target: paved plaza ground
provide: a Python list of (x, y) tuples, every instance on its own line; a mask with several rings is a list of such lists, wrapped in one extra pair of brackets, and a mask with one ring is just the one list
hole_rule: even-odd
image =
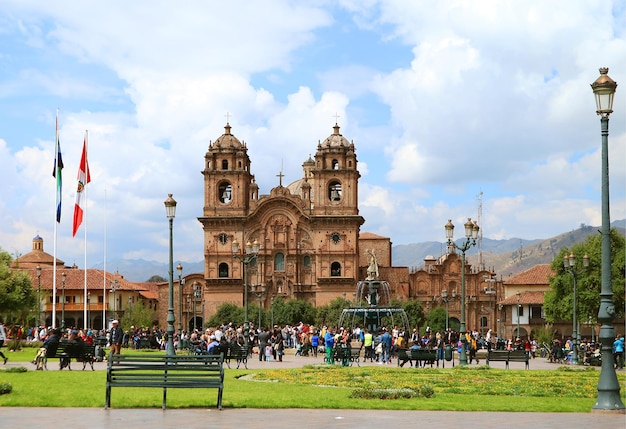
[[(282, 428), (296, 429), (353, 428), (404, 428), (427, 427), (431, 429), (445, 428), (500, 429), (530, 429), (568, 427), (587, 429), (611, 429), (626, 428), (626, 415), (611, 413), (533, 413), (531, 409), (514, 412), (393, 411), (368, 410), (298, 409), (202, 409), (169, 410), (153, 409), (52, 408), (2, 407), (0, 411), (0, 427), (8, 429), (27, 428), (66, 427), (76, 429), (113, 429), (174, 428), (178, 429), (193, 428), (257, 428), (261, 429)], [(323, 363), (323, 357), (305, 357), (295, 356), (288, 351), (282, 362), (260, 362), (257, 355), (249, 360), (248, 368), (296, 368), (308, 364)], [(538, 358), (530, 361), (530, 370), (556, 369), (559, 365), (550, 363), (544, 358)], [(58, 362), (54, 360), (48, 363), (49, 370), (58, 370)], [(24, 362), (15, 362), (10, 359), (6, 366), (25, 366)], [(511, 369), (523, 369), (524, 363), (511, 363)], [(495, 368), (504, 368), (504, 362), (493, 362), (491, 366)], [(107, 363), (96, 363), (96, 370), (104, 370)], [(366, 366), (380, 364), (368, 362), (360, 362)], [(451, 367), (451, 362), (445, 362), (446, 368)], [(397, 366), (395, 359), (391, 365)], [(486, 364), (482, 359), (480, 365)]]

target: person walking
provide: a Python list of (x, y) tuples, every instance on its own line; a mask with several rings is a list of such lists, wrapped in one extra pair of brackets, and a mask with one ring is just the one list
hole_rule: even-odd
[(615, 369), (619, 369), (619, 370), (623, 369), (624, 363), (624, 351), (625, 345), (624, 340), (624, 336), (618, 335), (613, 345), (613, 349), (614, 361)]
[(9, 358), (5, 356), (1, 349), (4, 345), (5, 340), (6, 341), (7, 337), (5, 327), (2, 321), (1, 319), (0, 322), (0, 356), (3, 360), (5, 366)]
[(121, 346), (124, 334), (122, 329), (119, 325), (119, 320), (112, 320), (112, 327), (110, 333), (110, 354), (120, 354), (121, 350)]
[(381, 336), (381, 340), (383, 351), (381, 364), (391, 364), (391, 358), (390, 353), (392, 345), (392, 337), (386, 328), (383, 328), (383, 333)]

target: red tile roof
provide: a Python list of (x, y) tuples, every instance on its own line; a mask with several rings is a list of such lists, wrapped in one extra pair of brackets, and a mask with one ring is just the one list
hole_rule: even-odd
[[(520, 293), (519, 304), (524, 305), (539, 305), (544, 303), (544, 291), (526, 291)], [(517, 295), (515, 294), (499, 302), (499, 304), (504, 305), (517, 305), (518, 303)]]
[(551, 269), (549, 264), (539, 264), (515, 276), (508, 279), (503, 282), (505, 286), (516, 285), (549, 285), (549, 278), (555, 275), (554, 271)]

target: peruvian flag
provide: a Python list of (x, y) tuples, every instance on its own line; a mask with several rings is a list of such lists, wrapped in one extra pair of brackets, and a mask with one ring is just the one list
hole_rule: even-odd
[(78, 181), (75, 204), (73, 222), (73, 236), (75, 236), (78, 229), (82, 223), (84, 210), (82, 206), (83, 202), (83, 194), (85, 190), (85, 186), (90, 182), (90, 175), (87, 157), (87, 137), (85, 136), (82, 154), (78, 174)]

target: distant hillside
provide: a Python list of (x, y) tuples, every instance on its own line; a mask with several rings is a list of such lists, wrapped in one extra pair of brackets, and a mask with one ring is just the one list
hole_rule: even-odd
[[(505, 279), (510, 276), (515, 275), (538, 264), (551, 262), (560, 249), (586, 240), (589, 235), (598, 233), (599, 227), (581, 226), (581, 228), (546, 239), (527, 240), (516, 238), (505, 240), (493, 240), (484, 238), (482, 242), (482, 258), (485, 268), (492, 269)], [(424, 257), (431, 255), (437, 258), (445, 252), (445, 242), (427, 242), (392, 246), (392, 262), (394, 266), (404, 266), (416, 269), (424, 265)], [(112, 272), (118, 270), (128, 280), (135, 282), (144, 282), (154, 275), (158, 275), (164, 278), (168, 278), (168, 264), (137, 259), (131, 260), (116, 260), (107, 262), (107, 271)], [(203, 261), (197, 262), (181, 262), (183, 269), (183, 275), (194, 273), (203, 273)], [(479, 262), (478, 249), (474, 246), (467, 254), (468, 263), (477, 266)], [(617, 228), (624, 236), (626, 229), (626, 219), (613, 222), (611, 228)], [(92, 268), (103, 269), (102, 263)], [(178, 277), (175, 270), (174, 276)]]
[[(145, 282), (153, 276), (157, 275), (167, 279), (169, 268), (167, 263), (162, 263), (154, 261), (148, 261), (141, 259), (123, 259), (119, 260), (107, 261), (107, 272), (113, 272), (118, 271), (126, 279), (133, 282)], [(200, 262), (181, 262), (183, 269), (183, 276), (193, 273), (200, 273), (204, 272), (204, 264), (201, 260)], [(174, 277), (177, 278), (176, 266), (178, 265), (177, 260), (174, 264)], [(102, 264), (97, 264), (91, 268), (104, 269)]]
[[(497, 240), (483, 239), (482, 246), (482, 264), (487, 269), (492, 269), (504, 279), (524, 271), (538, 264), (550, 263), (562, 248), (569, 248), (574, 244), (584, 242), (591, 234), (597, 234), (600, 227), (595, 227), (583, 225), (581, 228), (546, 239), (527, 240), (516, 238), (505, 240)], [(430, 242), (413, 244), (393, 246), (393, 266), (405, 266), (413, 268), (418, 268), (424, 265), (424, 258), (429, 255), (440, 257), (445, 251), (444, 243)], [(479, 262), (478, 247), (473, 247), (467, 254), (468, 263), (477, 266)], [(620, 220), (612, 223), (611, 227), (617, 229), (621, 234), (626, 236), (626, 220)]]

